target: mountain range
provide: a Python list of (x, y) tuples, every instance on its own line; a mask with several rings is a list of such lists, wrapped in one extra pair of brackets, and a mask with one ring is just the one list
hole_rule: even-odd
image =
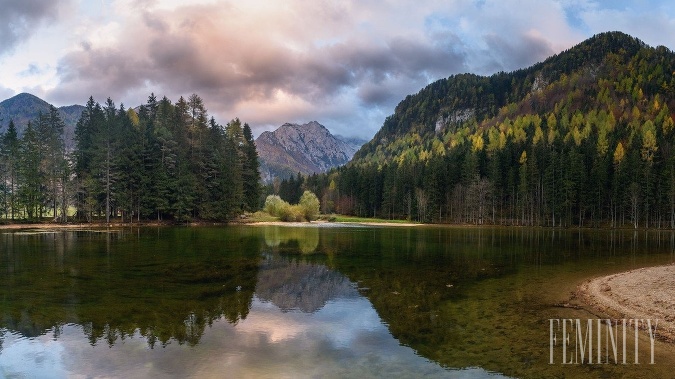
[(350, 139), (333, 135), (327, 128), (316, 121), (313, 121), (302, 125), (290, 123), (285, 123), (274, 131), (264, 131), (255, 141), (261, 167), (261, 176), (263, 180), (269, 181), (276, 177), (283, 179), (295, 175), (299, 172), (306, 175), (316, 173), (325, 172), (334, 167), (346, 164), (352, 157), (357, 150), (365, 141), (354, 138)]
[[(0, 133), (4, 133), (11, 119), (13, 120), (19, 134), (22, 134), (28, 122), (36, 119), (40, 113), (47, 114), (49, 113), (50, 104), (34, 95), (27, 93), (21, 93), (10, 98), (0, 102)], [(65, 124), (64, 137), (65, 141), (73, 141), (75, 126), (85, 107), (81, 105), (70, 105), (57, 108)]]

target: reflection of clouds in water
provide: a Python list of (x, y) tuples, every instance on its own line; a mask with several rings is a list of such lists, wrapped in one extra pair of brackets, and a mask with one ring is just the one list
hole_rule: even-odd
[[(279, 312), (277, 307), (270, 303), (266, 302), (261, 302), (258, 298), (254, 298), (254, 305), (258, 310), (251, 321), (251, 315), (248, 319), (240, 321), (237, 327), (237, 332), (242, 334), (242, 337), (246, 336), (246, 340), (251, 341), (257, 340), (272, 343), (284, 342), (304, 333), (306, 329), (306, 325), (302, 324), (302, 320), (290, 319), (283, 313)], [(283, 327), (278, 326), (283, 325)]]
[[(357, 378), (380, 377), (453, 377), (480, 378), (490, 376), (487, 372), (479, 369), (448, 371), (436, 364), (416, 355), (412, 349), (400, 345), (391, 335), (368, 300), (364, 298), (332, 299), (323, 308), (312, 314), (296, 311), (282, 312), (274, 305), (254, 298), (249, 316), (234, 326), (220, 319), (207, 329), (198, 346), (191, 347), (173, 342), (164, 348), (149, 349), (146, 340), (137, 333), (111, 347), (104, 343), (90, 346), (80, 327), (67, 325), (57, 341), (45, 336), (32, 339), (19, 339), (14, 336), (5, 337), (4, 349), (0, 354), (0, 366), (3, 373), (23, 373), (31, 377), (47, 376), (52, 377), (87, 377), (100, 376), (123, 377), (173, 377), (177, 378), (242, 377), (282, 378), (315, 377)], [(31, 369), (30, 359), (41, 357), (44, 366)]]
[[(66, 377), (66, 372), (62, 360), (64, 348), (61, 342), (53, 340), (49, 335), (45, 335), (35, 338), (30, 339), (23, 337), (16, 333), (8, 332), (0, 332), (0, 337), (3, 341), (0, 345), (0, 376), (9, 378), (14, 377), (21, 378), (25, 377), (34, 378), (59, 377)], [(82, 337), (83, 343), (87, 341)]]

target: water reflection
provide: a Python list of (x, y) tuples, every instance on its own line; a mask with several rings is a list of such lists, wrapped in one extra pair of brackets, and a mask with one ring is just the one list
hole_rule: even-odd
[(259, 268), (256, 290), (256, 296), (261, 300), (271, 302), (283, 311), (298, 310), (308, 313), (314, 313), (324, 307), (328, 301), (339, 299), (352, 299), (359, 296), (356, 286), (347, 277), (323, 265), (310, 263), (295, 259), (282, 258), (268, 253)]
[[(221, 318), (233, 324), (245, 318), (249, 310), (255, 288), (259, 256), (239, 253), (225, 257), (212, 250), (213, 244), (207, 240), (193, 240), (187, 245), (184, 239), (191, 234), (179, 233), (166, 233), (159, 239), (136, 238), (128, 233), (59, 232), (52, 234), (2, 234), (4, 246), (14, 247), (0, 262), (5, 272), (0, 281), (3, 297), (0, 303), (0, 319), (6, 328), (27, 337), (43, 336), (49, 329), (58, 332), (60, 325), (72, 323), (81, 325), (91, 345), (103, 343), (112, 346), (117, 341), (138, 333), (146, 338), (149, 346), (164, 345), (173, 340), (179, 343), (198, 344), (206, 326)], [(227, 249), (246, 250), (252, 241), (248, 238), (231, 240)], [(252, 247), (258, 247), (255, 238)], [(163, 255), (172, 250), (173, 254)]]
[[(0, 331), (0, 373), (11, 376), (48, 377), (93, 376), (135, 377), (353, 377), (411, 376), (447, 377), (449, 373), (474, 378), (489, 375), (482, 369), (451, 371), (418, 355), (393, 337), (369, 300), (359, 294), (356, 284), (347, 277), (321, 263), (301, 259), (305, 251), (296, 242), (300, 232), (279, 237), (284, 241), (269, 247), (250, 233), (240, 230), (220, 238), (207, 232), (203, 239), (183, 231), (162, 231), (160, 240), (131, 234), (116, 237), (66, 232), (47, 237), (34, 235), (26, 242), (27, 235), (3, 236), (3, 242), (27, 246), (1, 262), (4, 268), (12, 267), (11, 274), (0, 280), (6, 293), (0, 308), (3, 316)], [(156, 254), (146, 255), (146, 238), (157, 244)], [(221, 238), (228, 239), (224, 249)]]
[(266, 245), (276, 251), (289, 251), (298, 250), (303, 253), (308, 254), (316, 251), (319, 244), (319, 227), (290, 227), (275, 225), (263, 227)]
[[(573, 288), (582, 278), (647, 265), (674, 261), (675, 236), (672, 232), (592, 231), (531, 229), (393, 228), (274, 227), (124, 229), (102, 233), (83, 231), (0, 234), (0, 371), (5, 375), (48, 376), (212, 377), (233, 376), (411, 377), (416, 376), (483, 377), (494, 371), (521, 377), (587, 376), (583, 368), (549, 366), (546, 318), (593, 317), (588, 311), (555, 307), (562, 301), (573, 301)], [(673, 350), (659, 344), (656, 368), (594, 367), (591, 376), (657, 376), (673, 368)]]
[(100, 376), (123, 377), (202, 378), (230, 377), (291, 378), (314, 377), (340, 378), (413, 377), (423, 376), (432, 378), (453, 377), (478, 378), (487, 377), (489, 373), (480, 369), (449, 371), (416, 355), (413, 350), (400, 345), (392, 338), (367, 300), (361, 299), (331, 301), (313, 315), (300, 312), (281, 312), (271, 303), (254, 300), (248, 317), (236, 325), (221, 321), (215, 321), (196, 348), (171, 344), (161, 349), (148, 349), (144, 338), (137, 333), (110, 347), (97, 346), (92, 348), (82, 341), (83, 329), (77, 325), (65, 325), (60, 337), (55, 340), (45, 336), (27, 339), (12, 333), (5, 338), (8, 348), (0, 357), (0, 367), (7, 376), (22, 375), (33, 377), (95, 377)]

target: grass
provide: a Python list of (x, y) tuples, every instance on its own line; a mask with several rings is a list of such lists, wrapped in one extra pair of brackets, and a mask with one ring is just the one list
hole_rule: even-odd
[[(393, 220), (377, 218), (360, 217), (340, 215), (338, 214), (321, 214), (318, 219), (322, 221), (352, 223), (390, 223), (397, 224), (416, 223), (418, 222), (403, 220)], [(244, 223), (269, 222), (275, 222), (282, 221), (277, 217), (272, 216), (266, 212), (262, 211), (258, 211), (251, 214), (246, 214), (245, 218), (238, 220), (239, 222)]]
[(417, 223), (417, 222), (405, 220), (395, 220), (375, 218), (348, 216), (334, 214), (332, 215), (323, 215), (331, 221), (336, 222), (343, 222), (366, 223)]
[(279, 221), (279, 218), (277, 217), (272, 216), (266, 212), (262, 211), (258, 211), (256, 212), (251, 214), (247, 214), (245, 219), (244, 219), (246, 223), (265, 222), (272, 222)]

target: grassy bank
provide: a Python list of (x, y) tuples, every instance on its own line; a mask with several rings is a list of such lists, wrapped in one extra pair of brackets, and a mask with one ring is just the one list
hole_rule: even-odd
[(358, 223), (382, 223), (403, 224), (407, 224), (416, 223), (416, 222), (405, 220), (396, 220), (376, 218), (358, 217), (333, 214), (334, 215), (324, 215), (323, 217), (332, 222)]

